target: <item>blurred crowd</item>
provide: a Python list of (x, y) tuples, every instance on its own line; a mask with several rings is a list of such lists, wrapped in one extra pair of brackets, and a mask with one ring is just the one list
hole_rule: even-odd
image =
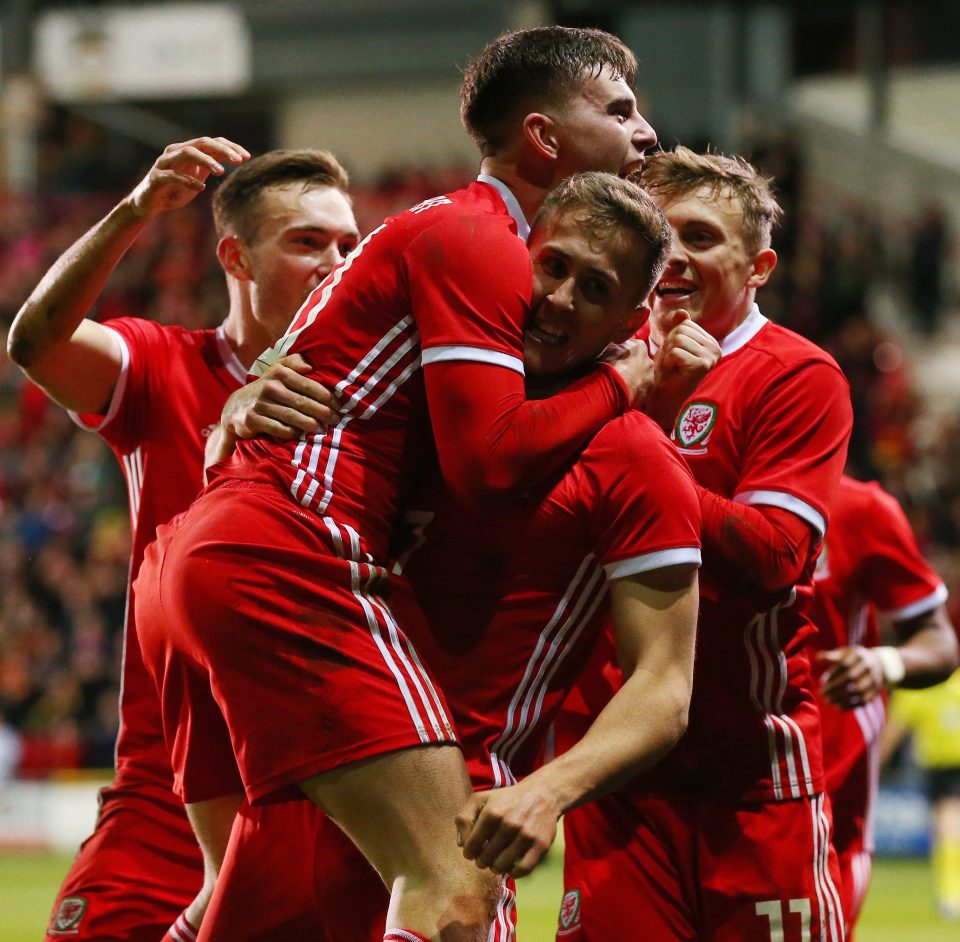
[[(7, 767), (26, 777), (65, 767), (110, 767), (118, 719), (118, 688), (129, 544), (125, 487), (113, 456), (95, 435), (82, 432), (0, 353), (0, 778)], [(758, 296), (763, 312), (830, 349), (851, 380), (856, 419), (849, 466), (856, 477), (880, 479), (907, 507), (922, 546), (952, 589), (955, 621), (960, 622), (960, 427), (957, 420), (933, 415), (916, 392), (912, 352), (925, 337), (936, 336), (955, 303), (945, 271), (952, 245), (942, 211), (937, 206), (918, 206), (909, 239), (894, 239), (861, 208), (823, 195), (804, 175), (798, 151), (786, 136), (754, 149), (754, 158), (777, 179), (788, 222), (774, 243), (782, 259), (775, 280)], [(124, 259), (96, 307), (97, 319), (130, 314), (197, 327), (218, 323), (226, 308), (225, 290), (215, 255), (208, 201), (157, 218)], [(47, 157), (45, 193), (34, 199), (0, 194), (0, 338), (30, 290), (60, 253), (117, 199), (83, 135), (71, 159)], [(368, 231), (389, 214), (437, 193), (454, 189), (473, 174), (470, 167), (437, 173), (386, 172), (378, 184), (357, 188), (355, 200), (361, 231)], [(884, 304), (899, 308), (896, 330), (876, 310)]]

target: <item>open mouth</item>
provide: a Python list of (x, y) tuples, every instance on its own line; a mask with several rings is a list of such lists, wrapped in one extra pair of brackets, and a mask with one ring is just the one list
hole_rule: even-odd
[(665, 281), (661, 281), (654, 290), (658, 298), (684, 298), (688, 297), (696, 290), (695, 286), (687, 282)]
[(561, 345), (567, 341), (568, 336), (560, 332), (532, 322), (525, 330), (525, 337), (535, 342), (550, 346), (557, 346)]

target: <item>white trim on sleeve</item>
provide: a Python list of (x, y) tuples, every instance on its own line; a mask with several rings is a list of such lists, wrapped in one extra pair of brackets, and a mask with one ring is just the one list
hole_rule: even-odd
[(608, 580), (616, 579), (647, 572), (676, 565), (688, 564), (701, 565), (701, 552), (699, 547), (679, 547), (674, 549), (663, 550), (628, 558), (604, 565), (604, 569)]
[(524, 364), (521, 358), (502, 352), (480, 347), (455, 345), (444, 345), (422, 350), (421, 359), (422, 366), (445, 361), (467, 361), (483, 363), (505, 367), (524, 376)]
[(124, 395), (130, 364), (130, 351), (125, 339), (119, 332), (108, 326), (103, 325), (108, 332), (115, 338), (119, 346), (121, 355), (121, 366), (107, 410), (98, 423), (92, 425), (85, 422), (80, 414), (72, 410), (67, 410), (70, 417), (81, 429), (97, 432), (101, 431), (115, 416), (118, 411)]
[(735, 495), (733, 500), (738, 503), (752, 506), (757, 505), (766, 505), (778, 507), (791, 512), (798, 516), (813, 527), (822, 539), (826, 531), (826, 521), (821, 513), (804, 501), (790, 494), (777, 491), (756, 490), (742, 492)]
[(946, 601), (948, 597), (948, 591), (945, 584), (941, 583), (932, 593), (917, 601), (895, 610), (881, 612), (881, 614), (895, 621), (901, 621), (908, 620), (933, 610)]

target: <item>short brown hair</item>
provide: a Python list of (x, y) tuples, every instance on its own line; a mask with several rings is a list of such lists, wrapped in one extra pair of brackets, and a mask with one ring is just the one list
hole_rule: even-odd
[(678, 146), (672, 151), (659, 151), (646, 156), (642, 169), (633, 177), (657, 199), (668, 199), (687, 194), (702, 187), (708, 187), (714, 195), (726, 194), (738, 199), (743, 212), (743, 229), (748, 246), (755, 252), (769, 247), (773, 228), (779, 223), (783, 212), (773, 193), (773, 179), (762, 176), (754, 166), (741, 157), (712, 153), (699, 154), (683, 146)]
[(557, 106), (583, 82), (585, 74), (599, 75), (605, 67), (632, 86), (635, 82), (637, 65), (635, 56), (618, 38), (602, 30), (551, 26), (517, 31), (505, 34), (489, 44), (465, 70), (461, 94), (461, 121), (486, 157), (508, 143), (511, 128), (518, 118), (549, 105)]
[(274, 150), (251, 159), (235, 168), (217, 188), (213, 197), (213, 210), (215, 226), (219, 237), (234, 233), (248, 243), (254, 239), (258, 222), (257, 213), (260, 196), (266, 189), (299, 186), (305, 191), (322, 187), (332, 187), (348, 195), (349, 179), (347, 172), (330, 152), (314, 149)]
[(672, 238), (669, 224), (655, 201), (634, 182), (622, 179), (610, 173), (592, 171), (575, 174), (563, 181), (548, 194), (534, 220), (533, 229), (557, 215), (572, 213), (583, 228), (600, 239), (615, 232), (628, 231), (649, 247), (642, 264), (650, 266), (642, 294), (644, 299), (662, 274), (666, 263)]

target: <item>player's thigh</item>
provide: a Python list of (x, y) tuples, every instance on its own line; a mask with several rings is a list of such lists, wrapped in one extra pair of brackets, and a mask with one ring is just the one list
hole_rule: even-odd
[(455, 841), (455, 816), (470, 795), (470, 785), (459, 747), (440, 745), (395, 751), (319, 774), (300, 783), (305, 793), (337, 822), (384, 876), (408, 871), (410, 866), (424, 867), (427, 852), (438, 867), (443, 860), (463, 859)]
[(740, 806), (705, 801), (699, 802), (699, 869), (701, 888), (701, 932), (714, 942), (841, 942), (844, 936), (838, 860), (830, 842), (830, 820), (822, 796), (789, 801)]
[(95, 831), (82, 846), (59, 891), (47, 930), (47, 942), (69, 938), (84, 942), (156, 942), (199, 891), (203, 881), (202, 858), (190, 825), (182, 811), (116, 796), (106, 800)]
[(684, 809), (656, 799), (640, 799), (613, 793), (565, 815), (564, 894), (558, 919), (557, 942), (604, 942), (611, 939), (650, 942), (694, 942), (699, 938), (696, 929), (696, 894), (690, 836), (684, 822)]

